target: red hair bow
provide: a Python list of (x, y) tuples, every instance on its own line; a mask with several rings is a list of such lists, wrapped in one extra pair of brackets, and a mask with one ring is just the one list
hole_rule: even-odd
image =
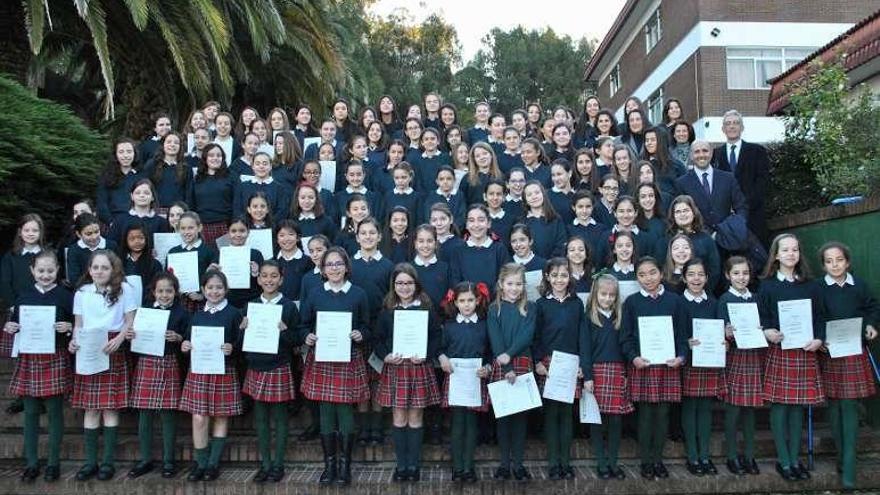
[(454, 293), (452, 289), (449, 289), (441, 302), (441, 306), (445, 307), (449, 306), (452, 302), (454, 298)]
[(489, 290), (487, 284), (483, 282), (480, 282), (476, 284), (476, 289), (478, 293), (485, 301), (489, 301)]

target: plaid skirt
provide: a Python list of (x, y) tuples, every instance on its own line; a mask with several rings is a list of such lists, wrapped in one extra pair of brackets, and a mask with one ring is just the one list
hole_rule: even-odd
[(237, 375), (234, 365), (226, 363), (225, 373), (221, 375), (195, 374), (190, 371), (187, 375), (178, 409), (196, 415), (218, 417), (236, 416), (242, 414), (242, 404)]
[(764, 406), (763, 393), (763, 379), (766, 356), (766, 351), (762, 349), (733, 349), (729, 352), (725, 375), (727, 383), (727, 393), (724, 401), (730, 404), (743, 407), (760, 407)]
[(636, 402), (647, 402), (651, 403), (668, 402), (681, 402), (681, 379), (680, 370), (676, 368), (671, 368), (665, 365), (655, 365), (640, 370), (630, 365), (629, 370), (631, 401)]
[(72, 384), (70, 362), (70, 354), (65, 350), (57, 350), (55, 354), (21, 354), (15, 363), (15, 367), (10, 381), (9, 392), (10, 396), (41, 397), (47, 397), (69, 393)]
[(128, 361), (125, 353), (122, 349), (110, 354), (110, 366), (109, 370), (92, 375), (74, 375), (71, 405), (74, 408), (88, 410), (116, 410), (128, 407), (129, 399), (129, 378)]
[(593, 364), (594, 395), (602, 414), (623, 415), (634, 412), (634, 407), (630, 399), (628, 387), (628, 382), (624, 362), (603, 362)]
[[(532, 361), (530, 357), (526, 356), (519, 356), (511, 358), (510, 365), (516, 375), (520, 375), (528, 373), (532, 371)], [(495, 382), (504, 379), (506, 373), (496, 361), (493, 361), (491, 379), (490, 377), (490, 382)]]
[(247, 370), (242, 390), (242, 393), (251, 397), (256, 401), (274, 403), (278, 403), (290, 401), (295, 398), (295, 383), (288, 363), (286, 363), (270, 371), (261, 371), (250, 369)]
[[(544, 386), (548, 377), (544, 375), (538, 375), (536, 372), (535, 376), (537, 385), (543, 397)], [(582, 392), (583, 385), (583, 381), (580, 377), (576, 379), (574, 398), (576, 399), (580, 399)], [(552, 355), (548, 355), (542, 358), (541, 362), (549, 372), (551, 359), (552, 359)]]
[(433, 370), (429, 361), (415, 364), (408, 360), (404, 360), (400, 365), (385, 363), (381, 376), (377, 400), (378, 404), (384, 407), (399, 408), (423, 408), (440, 403), (440, 396)]
[(820, 358), (820, 363), (822, 375), (822, 382), (829, 399), (861, 399), (873, 395), (876, 391), (873, 373), (864, 350), (862, 354), (837, 358), (833, 358), (823, 353)]
[(7, 358), (11, 357), (14, 341), (14, 334), (10, 334), (4, 331), (0, 331), (0, 357), (4, 357)]
[(800, 349), (782, 350), (778, 344), (770, 344), (767, 356), (766, 369), (764, 377), (763, 397), (768, 402), (786, 404), (813, 405), (822, 403), (825, 399), (823, 385), (820, 377), (817, 359), (815, 352), (807, 352)]
[(226, 222), (219, 222), (215, 223), (203, 223), (201, 235), (204, 242), (210, 246), (215, 247), (216, 245), (216, 239), (225, 235), (228, 231), (228, 226)]
[(137, 409), (158, 410), (173, 410), (178, 408), (181, 395), (181, 375), (177, 357), (173, 354), (168, 354), (162, 357), (146, 355), (140, 355), (135, 366), (132, 382), (132, 388), (129, 407)]
[[(466, 409), (477, 412), (487, 412), (489, 409), (489, 398), (487, 384), (487, 380), (481, 380), (481, 407), (470, 407)], [(444, 373), (445, 376), (443, 380), (440, 401), (441, 408), (459, 407), (461, 406), (450, 406), (448, 402), (449, 390), (449, 374)]]
[(314, 349), (310, 349), (306, 357), (303, 379), (300, 390), (307, 399), (320, 402), (343, 403), (353, 404), (362, 402), (370, 399), (370, 392), (366, 367), (361, 350), (353, 347), (351, 359), (348, 363), (324, 362), (315, 362)]
[(727, 385), (725, 375), (725, 370), (722, 368), (708, 368), (685, 366), (682, 372), (682, 396), (687, 397), (708, 397), (722, 399), (726, 396), (727, 390)]

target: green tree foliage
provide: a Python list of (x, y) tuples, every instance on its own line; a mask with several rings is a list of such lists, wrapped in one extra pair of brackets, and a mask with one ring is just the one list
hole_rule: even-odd
[(108, 145), (104, 137), (88, 128), (64, 106), (36, 97), (24, 87), (5, 77), (0, 77), (0, 118), (9, 125), (0, 126), (0, 181), (4, 186), (5, 193), (0, 196), (0, 231), (7, 233), (23, 213), (37, 212), (46, 220), (48, 234), (58, 233), (69, 217), (70, 206), (80, 197), (92, 197), (97, 177), (107, 157)]
[(814, 174), (823, 194), (827, 198), (875, 193), (880, 185), (880, 129), (877, 125), (880, 120), (880, 105), (866, 86), (850, 89), (846, 72), (840, 64), (812, 66), (810, 76), (791, 87), (790, 105), (791, 111), (786, 117), (786, 141), (802, 145), (805, 151), (804, 158)]

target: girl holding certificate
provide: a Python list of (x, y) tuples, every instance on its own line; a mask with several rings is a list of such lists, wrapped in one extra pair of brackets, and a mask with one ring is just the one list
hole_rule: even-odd
[[(210, 265), (217, 262), (217, 251), (201, 239), (202, 224), (198, 213), (190, 211), (181, 215), (178, 229), (182, 243), (169, 249), (169, 254), (193, 252), (197, 253), (197, 264), (198, 274), (204, 274)], [(204, 295), (197, 291), (183, 294), (183, 300), (186, 307), (190, 312), (196, 312), (204, 299)]]
[[(641, 290), (627, 298), (623, 306), (621, 330), (621, 346), (626, 359), (631, 365), (629, 377), (633, 402), (639, 402), (638, 438), (641, 460), (641, 474), (644, 479), (666, 478), (670, 475), (661, 458), (669, 426), (669, 405), (681, 401), (681, 380), (679, 370), (687, 354), (686, 327), (688, 321), (682, 297), (664, 288), (660, 263), (652, 257), (641, 257), (636, 266), (636, 273)], [(661, 355), (665, 360), (652, 361), (644, 357), (647, 353)]]
[(593, 382), (585, 382), (585, 389), (594, 393), (602, 418), (602, 425), (590, 425), (593, 450), (597, 458), (597, 473), (600, 479), (609, 479), (613, 477), (619, 480), (625, 479), (625, 473), (617, 463), (622, 430), (623, 416), (633, 412), (634, 408), (630, 398), (625, 362), (620, 343), (621, 310), (619, 284), (614, 275), (602, 274), (593, 282), (588, 305), (588, 331), (591, 341), (591, 362)]
[(41, 251), (32, 258), (31, 274), (37, 283), (19, 295), (9, 320), (4, 327), (4, 334), (12, 336), (20, 331), (23, 323), (22, 312), (22, 307), (37, 306), (54, 308), (51, 320), (56, 352), (48, 354), (33, 354), (22, 351), (16, 361), (9, 388), (10, 395), (23, 397), (24, 407), (23, 429), (26, 466), (21, 478), (25, 482), (34, 481), (39, 474), (38, 440), (40, 419), (39, 404), (42, 399), (48, 415), (48, 460), (44, 477), (46, 481), (57, 481), (60, 475), (59, 457), (63, 430), (63, 395), (69, 391), (71, 383), (70, 374), (70, 355), (66, 348), (73, 321), (73, 296), (67, 288), (56, 283), (59, 267), (55, 254), (50, 251)]
[[(365, 291), (351, 283), (351, 261), (342, 247), (331, 247), (325, 254), (321, 262), (322, 275), (325, 280), (323, 285), (312, 290), (302, 303), (300, 331), (307, 345), (314, 348), (307, 354), (301, 391), (309, 399), (320, 403), (320, 421), (321, 441), (324, 454), (324, 470), (320, 477), (320, 484), (332, 483), (347, 484), (351, 483), (351, 454), (354, 441), (354, 428), (353, 405), (368, 400), (370, 396), (362, 345), (370, 339), (369, 324), (369, 305)], [(347, 337), (352, 341), (349, 361), (345, 362), (318, 361), (316, 357), (320, 313), (348, 313), (351, 330)], [(341, 453), (337, 467), (337, 445)], [(334, 346), (344, 346), (343, 342), (335, 341)], [(328, 328), (326, 333), (330, 334), (336, 328)]]
[[(682, 397), (681, 416), (687, 456), (686, 469), (695, 476), (716, 475), (718, 471), (710, 459), (709, 444), (711, 433), (713, 399), (725, 397), (726, 391), (726, 382), (723, 368), (694, 367), (692, 361), (684, 366), (682, 377)], [(687, 317), (687, 333), (689, 337), (688, 343), (692, 351), (703, 343), (693, 335), (693, 319), (715, 319), (717, 312), (717, 300), (706, 292), (706, 285), (709, 278), (706, 265), (700, 258), (693, 258), (684, 265), (683, 276), (686, 286), (683, 296)]]
[(851, 258), (850, 249), (840, 242), (831, 242), (821, 246), (820, 255), (826, 276), (817, 282), (820, 290), (829, 320), (861, 318), (864, 326), (864, 332), (860, 332), (861, 353), (833, 358), (823, 353), (820, 357), (823, 384), (828, 397), (831, 427), (838, 453), (838, 467), (841, 473), (841, 481), (844, 488), (853, 489), (856, 477), (856, 444), (858, 433), (858, 401), (875, 393), (874, 379), (866, 352), (865, 341), (875, 339), (877, 335), (876, 325), (880, 322), (880, 306), (865, 281), (849, 273)]
[[(293, 301), (284, 297), (280, 291), (283, 279), (280, 263), (274, 260), (265, 260), (260, 267), (258, 281), (263, 293), (251, 301), (252, 305), (257, 304), (282, 306), (277, 343), (277, 353), (271, 354), (252, 352), (243, 352), (247, 368), (242, 393), (254, 399), (254, 424), (257, 434), (261, 466), (254, 478), (255, 482), (260, 483), (270, 480), (277, 483), (284, 477), (284, 456), (287, 444), (288, 423), (287, 404), (295, 398), (295, 387), (290, 365), (291, 349), (299, 344), (297, 330), (299, 322), (299, 313)], [(270, 447), (271, 439), (270, 414), (275, 426), (275, 450), (273, 459)], [(249, 320), (246, 316), (242, 323), (242, 348), (247, 331), (256, 332), (256, 328), (249, 330)]]
[[(725, 372), (727, 384), (727, 393), (725, 397), (725, 443), (727, 447), (727, 468), (733, 474), (745, 474), (757, 475), (761, 472), (754, 457), (755, 413), (756, 409), (764, 405), (763, 394), (763, 380), (766, 352), (765, 348), (743, 349), (736, 345), (735, 333), (737, 329), (732, 326), (729, 310), (729, 304), (755, 304), (757, 299), (749, 290), (751, 270), (748, 260), (742, 256), (732, 256), (725, 262), (725, 275), (731, 287), (719, 297), (717, 318), (723, 319), (727, 325), (725, 331), (730, 350), (727, 355), (727, 366)], [(742, 423), (743, 455), (737, 456), (737, 429), (741, 418)]]
[[(589, 364), (591, 355), (591, 343), (587, 329), (583, 302), (575, 295), (575, 279), (571, 276), (568, 259), (557, 257), (548, 261), (542, 271), (542, 278), (539, 289), (540, 297), (536, 303), (535, 324), (535, 336), (532, 349), (535, 362), (536, 381), (543, 392), (552, 365), (551, 358), (556, 351), (577, 356), (579, 361), (577, 376), (583, 379), (585, 387), (592, 385), (592, 370)], [(571, 457), (570, 452), (573, 435), (573, 404), (545, 398), (544, 407), (544, 430), (548, 455), (548, 473), (551, 480), (574, 479), (575, 473), (570, 463)], [(575, 381), (574, 398), (580, 398), (581, 388)]]
[[(24, 214), (18, 222), (18, 227), (13, 244), (12, 249), (0, 258), (0, 301), (8, 308), (15, 304), (19, 296), (30, 289), (35, 282), (30, 267), (35, 256), (44, 250), (45, 238), (44, 222), (38, 214)], [(9, 357), (13, 347), (13, 336), (4, 332), (0, 337), (0, 356)]]
[[(214, 481), (220, 476), (219, 464), (226, 441), (229, 417), (242, 414), (242, 404), (234, 361), (232, 355), (237, 349), (235, 345), (238, 341), (242, 319), (240, 312), (227, 302), (228, 284), (225, 275), (220, 271), (209, 269), (202, 277), (202, 291), (206, 302), (203, 308), (193, 314), (180, 349), (185, 353), (190, 353), (195, 348), (207, 358), (214, 354), (198, 348), (200, 343), (192, 344), (194, 327), (222, 327), (223, 341), (221, 347), (223, 374), (203, 374), (193, 372), (192, 364), (196, 357), (191, 358), (191, 368), (185, 379), (179, 409), (192, 414), (192, 426), (195, 466), (187, 477), (187, 481)], [(209, 426), (213, 427), (209, 437)]]
[(300, 228), (294, 220), (284, 219), (279, 222), (276, 231), (275, 241), (278, 247), (275, 258), (280, 266), (283, 276), (281, 291), (284, 296), (292, 301), (300, 301), (300, 291), (303, 277), (310, 267), (310, 261), (301, 248), (302, 237)]
[[(534, 303), (528, 302), (525, 287), (525, 270), (520, 264), (508, 263), (501, 267), (496, 287), (496, 299), (489, 307), (488, 316), (489, 338), (494, 361), (491, 382), (506, 380), (512, 384), (518, 376), (532, 371), (532, 363), (530, 347), (534, 339), (536, 310)], [(531, 479), (531, 475), (522, 463), (526, 437), (527, 413), (521, 412), (497, 419), (497, 433), (501, 462), (494, 474), (495, 479), (510, 479), (512, 473), (518, 482)]]
[[(383, 407), (393, 408), (393, 437), (397, 465), (393, 477), (394, 481), (420, 481), (420, 455), (423, 437), (423, 413), (425, 408), (440, 403), (440, 397), (431, 362), (436, 355), (439, 342), (439, 329), (430, 299), (423, 290), (415, 269), (409, 263), (402, 263), (395, 266), (391, 276), (391, 289), (386, 296), (383, 307), (378, 319), (374, 350), (376, 356), (384, 361), (377, 401)], [(423, 356), (408, 356), (400, 354), (394, 347), (394, 332), (402, 333), (404, 329), (394, 327), (400, 314), (410, 311), (428, 312), (427, 327), (423, 329), (427, 334), (427, 354)]]
[[(129, 377), (128, 360), (123, 345), (128, 334), (130, 334), (135, 312), (140, 302), (132, 293), (133, 289), (124, 279), (121, 260), (112, 252), (98, 249), (92, 256), (88, 264), (88, 270), (82, 279), (82, 284), (75, 293), (73, 311), (75, 318), (73, 339), (69, 345), (69, 352), (77, 354), (77, 371), (90, 374), (75, 374), (71, 403), (72, 407), (85, 410), (83, 421), (86, 461), (76, 476), (77, 480), (84, 481), (96, 476), (101, 481), (111, 480), (115, 474), (114, 464), (119, 410), (128, 407)], [(97, 457), (99, 427), (103, 418), (104, 456), (99, 468)], [(82, 336), (83, 345), (104, 343), (100, 349), (88, 349), (80, 345), (79, 332), (88, 332), (94, 335), (100, 332), (107, 332), (98, 338)], [(109, 354), (109, 364), (101, 365), (98, 353)]]
[[(805, 406), (823, 403), (825, 398), (816, 353), (822, 345), (825, 334), (822, 299), (818, 284), (809, 283), (807, 266), (801, 257), (799, 240), (792, 234), (780, 234), (771, 243), (768, 262), (764, 270), (758, 296), (761, 325), (770, 344), (767, 358), (763, 394), (766, 401), (770, 403), (770, 424), (777, 452), (776, 470), (783, 479), (790, 481), (810, 479), (810, 472), (798, 458), (800, 450)], [(779, 302), (811, 300), (811, 312), (792, 310), (789, 320), (794, 320), (802, 329), (812, 327), (812, 337), (801, 347), (783, 350), (782, 345), (785, 338), (794, 338), (794, 335), (786, 335), (780, 324)]]
[[(470, 282), (461, 282), (449, 291), (444, 301), (444, 305), (448, 319), (444, 325), (438, 359), (445, 374), (441, 397), (441, 407), (452, 409), (451, 428), (451, 444), (453, 467), (452, 481), (477, 482), (477, 477), (474, 467), (474, 453), (477, 445), (478, 427), (478, 412), (488, 412), (488, 395), (485, 379), (489, 377), (492, 367), (486, 363), (491, 361), (489, 350), (488, 330), (485, 318), (487, 301), (489, 294), (486, 286), (476, 286)], [(450, 405), (450, 389), (451, 373), (475, 372), (480, 381), (479, 385), (480, 405), (469, 407)], [(464, 360), (481, 359), (480, 365), (474, 368), (456, 367), (453, 360)]]
[[(260, 266), (263, 262), (263, 257), (260, 251), (254, 248), (249, 248), (249, 261), (247, 270), (250, 274), (248, 287), (230, 289), (227, 295), (228, 300), (231, 305), (240, 310), (244, 309), (247, 303), (256, 297), (260, 288), (257, 281)], [(240, 247), (247, 246), (247, 240), (249, 233), (249, 228), (246, 220), (242, 217), (238, 217), (231, 220), (229, 224), (228, 231), (230, 246), (235, 247)]]
[(190, 316), (179, 300), (179, 284), (175, 276), (169, 273), (160, 273), (152, 283), (153, 301), (151, 307), (170, 312), (165, 335), (164, 356), (138, 355), (134, 372), (129, 407), (138, 409), (138, 435), (140, 460), (128, 473), (128, 478), (136, 478), (152, 471), (153, 414), (158, 414), (161, 420), (163, 453), (162, 476), (170, 479), (177, 473), (174, 460), (176, 420), (175, 415), (180, 400), (181, 388), (180, 366), (177, 357), (179, 346), (189, 322)]

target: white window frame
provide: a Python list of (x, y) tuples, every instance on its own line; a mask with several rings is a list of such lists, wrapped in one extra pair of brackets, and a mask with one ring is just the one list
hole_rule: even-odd
[[(645, 107), (647, 110), (648, 118), (652, 124), (660, 124), (665, 121), (665, 117), (663, 116), (664, 96), (664, 88), (661, 86), (652, 94), (648, 97), (645, 103)], [(657, 110), (657, 116), (653, 110), (655, 103), (659, 103), (659, 107)]]
[(609, 82), (610, 96), (612, 97), (620, 90), (621, 86), (621, 73), (620, 64), (616, 64), (609, 75)]
[(650, 53), (657, 45), (662, 38), (662, 24), (661, 9), (659, 5), (648, 19), (644, 27), (646, 53)]
[[(770, 90), (770, 85), (765, 81), (758, 80), (759, 76), (758, 64), (762, 62), (781, 62), (782, 72), (784, 72), (804, 58), (802, 57), (794, 58), (786, 55), (786, 50), (804, 50), (810, 52), (816, 50), (812, 47), (752, 47), (739, 46), (735, 47), (727, 47), (725, 55), (725, 67), (727, 78), (727, 85), (729, 90)], [(729, 62), (732, 61), (751, 61), (753, 74), (753, 86), (747, 87), (741, 87), (733, 86), (731, 82)], [(737, 51), (743, 52), (747, 50), (778, 50), (778, 56), (766, 56), (736, 55)], [(730, 52), (734, 52), (733, 56)]]

